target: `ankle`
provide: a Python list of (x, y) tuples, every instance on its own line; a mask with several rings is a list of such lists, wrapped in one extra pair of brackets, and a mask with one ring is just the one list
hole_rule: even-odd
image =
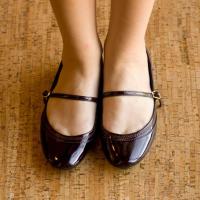
[(76, 48), (64, 45), (63, 48), (62, 58), (64, 66), (66, 66), (65, 65), (69, 67), (76, 68), (76, 70), (81, 70), (85, 72), (89, 71), (87, 70), (93, 70), (97, 65), (98, 67), (100, 62), (102, 51), (102, 49), (100, 45), (86, 45), (85, 49), (83, 48)]
[(136, 35), (124, 37), (123, 35), (120, 35), (120, 33), (116, 34), (117, 33), (110, 34), (112, 33), (108, 33), (108, 34), (105, 41), (104, 46), (105, 51), (112, 52), (114, 48), (115, 52), (118, 51), (133, 52), (137, 52), (138, 50), (142, 50), (146, 48), (146, 45), (145, 38), (142, 34), (141, 36)]
[(133, 48), (135, 47), (124, 49), (125, 50), (112, 51), (112, 53), (109, 49), (105, 49), (104, 55), (105, 59), (105, 69), (109, 69), (114, 70), (120, 69), (126, 67), (139, 67), (146, 66), (147, 62), (146, 48), (145, 45), (144, 45), (139, 48)]
[(83, 40), (83, 42), (80, 38), (80, 41), (74, 41), (66, 42), (66, 40), (63, 44), (63, 53), (68, 57), (71, 59), (80, 59), (80, 60), (95, 56), (95, 57), (100, 55), (102, 52), (102, 46), (100, 40), (97, 38), (98, 39), (86, 40), (87, 41)]
[(120, 65), (124, 63), (128, 63), (135, 62), (135, 63), (140, 62), (138, 63), (145, 61), (146, 63), (146, 48), (145, 41), (143, 40), (139, 40), (136, 42), (128, 44), (130, 45), (125, 45), (125, 44), (121, 42), (115, 43), (110, 39), (106, 40), (106, 41), (104, 45), (104, 49), (105, 65), (108, 66), (112, 65), (116, 66)]

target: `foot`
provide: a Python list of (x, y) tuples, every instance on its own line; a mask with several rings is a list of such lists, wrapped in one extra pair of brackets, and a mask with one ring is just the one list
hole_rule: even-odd
[[(149, 77), (148, 65), (145, 44), (139, 48), (121, 52), (117, 50), (115, 54), (114, 52), (109, 50), (109, 48), (105, 49), (105, 56), (104, 79), (104, 91), (131, 90), (141, 91), (146, 92), (151, 92)], [(117, 96), (113, 97), (105, 98), (103, 102), (103, 124), (104, 128), (111, 132), (119, 134), (127, 134), (132, 133), (141, 129), (148, 123), (152, 115), (153, 111), (153, 107), (154, 103), (152, 98), (148, 98), (136, 96)]]
[[(88, 53), (84, 53), (79, 57), (75, 54), (70, 52), (64, 47), (62, 58), (63, 66), (62, 70), (59, 77), (58, 82), (53, 92), (59, 92), (69, 94), (97, 97), (98, 95), (99, 80), (100, 64), (101, 52), (100, 47), (90, 49), (85, 51)], [(87, 102), (75, 100), (71, 100), (56, 98), (50, 98), (47, 105), (47, 114), (48, 120), (50, 124), (55, 130), (64, 135), (70, 136), (74, 136), (83, 134), (91, 131), (94, 125), (96, 113), (96, 103), (91, 102)]]

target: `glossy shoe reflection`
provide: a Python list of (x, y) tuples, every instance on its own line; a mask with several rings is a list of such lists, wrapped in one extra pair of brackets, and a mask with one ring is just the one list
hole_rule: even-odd
[(45, 107), (42, 113), (41, 119), (40, 134), (42, 147), (44, 154), (47, 159), (54, 167), (63, 168), (67, 169), (75, 166), (82, 160), (95, 138), (96, 134), (95, 135), (96, 127), (96, 119), (93, 129), (89, 132), (76, 136), (67, 136), (60, 133), (53, 129), (53, 128), (49, 123), (46, 112), (48, 100), (50, 98), (60, 98), (73, 100), (93, 102), (93, 103), (97, 103), (97, 97), (91, 97), (74, 95), (68, 94), (58, 93), (54, 93), (53, 90), (57, 83), (62, 67), (62, 62), (61, 62), (53, 83), (51, 87), (50, 91), (43, 91), (43, 95)]
[(156, 102), (159, 102), (158, 107), (161, 107), (161, 98), (160, 93), (156, 90), (154, 90), (153, 83), (152, 70), (152, 66), (150, 58), (148, 52), (147, 52), (149, 72), (150, 78), (150, 84), (152, 91), (150, 93), (138, 91), (112, 91), (103, 93), (103, 97), (106, 98), (116, 96), (138, 96), (146, 98), (154, 98), (154, 107), (152, 115), (150, 121), (140, 130), (136, 132), (128, 134), (119, 134), (113, 133), (107, 130), (103, 126), (102, 129), (101, 140), (104, 153), (109, 162), (116, 167), (125, 168), (132, 166), (139, 162), (147, 153), (151, 145), (155, 135), (156, 131), (157, 117), (156, 110), (157, 106)]
[(41, 139), (43, 150), (44, 153), (47, 159), (54, 167), (63, 168), (70, 168), (76, 166), (82, 159), (85, 155), (88, 149), (89, 149), (90, 143), (94, 140), (95, 134), (95, 129), (90, 132), (79, 136), (66, 136), (59, 133), (54, 130), (49, 123), (47, 119), (45, 111), (44, 111), (42, 115), (41, 128)]

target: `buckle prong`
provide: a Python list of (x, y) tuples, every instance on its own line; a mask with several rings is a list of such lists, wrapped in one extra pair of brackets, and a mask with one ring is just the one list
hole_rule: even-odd
[(153, 92), (152, 90), (152, 96), (154, 99), (159, 101), (159, 103), (158, 107), (161, 107), (162, 105), (161, 96), (158, 90), (154, 90)]
[(47, 101), (49, 96), (50, 96), (51, 92), (46, 90), (45, 90), (42, 95), (43, 95), (44, 102), (46, 102)]
[(161, 99), (161, 96), (158, 90), (154, 90), (153, 92), (152, 90), (152, 94), (153, 98), (157, 99)]

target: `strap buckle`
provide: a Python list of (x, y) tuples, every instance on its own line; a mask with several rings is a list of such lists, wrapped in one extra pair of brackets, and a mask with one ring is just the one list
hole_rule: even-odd
[(159, 107), (161, 107), (162, 106), (161, 95), (159, 91), (157, 90), (155, 90), (150, 93), (152, 93), (152, 97), (159, 102), (158, 108)]
[(43, 99), (44, 103), (46, 103), (51, 93), (51, 92), (46, 90), (41, 94), (43, 95)]

